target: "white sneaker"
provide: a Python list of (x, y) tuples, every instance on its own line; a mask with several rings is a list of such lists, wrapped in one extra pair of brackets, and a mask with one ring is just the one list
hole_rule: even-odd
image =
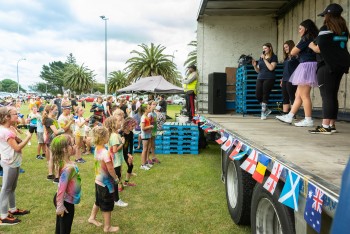
[(31, 142), (29, 140), (28, 145), (29, 146), (31, 146)]
[(264, 113), (263, 111), (261, 114), (261, 120), (266, 120), (267, 118), (265, 114)]
[(154, 167), (153, 166), (152, 164), (147, 163), (146, 166), (150, 168)]
[(291, 124), (293, 119), (292, 117), (291, 117), (287, 114), (284, 115), (276, 116), (276, 120), (277, 119), (285, 123), (287, 123)]
[(308, 120), (304, 119), (294, 124), (296, 127), (313, 127), (313, 120)]
[(114, 203), (115, 206), (124, 207), (128, 206), (128, 203), (123, 202), (120, 198), (118, 201)]
[(140, 169), (145, 170), (150, 170), (150, 168), (146, 165), (142, 165), (141, 164)]

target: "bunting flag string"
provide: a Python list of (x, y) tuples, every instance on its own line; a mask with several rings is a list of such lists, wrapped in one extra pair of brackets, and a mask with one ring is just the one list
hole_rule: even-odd
[(281, 174), (284, 167), (284, 166), (279, 163), (276, 161), (275, 160), (274, 165), (272, 171), (269, 177), (266, 181), (263, 187), (266, 189), (273, 195), (274, 192), (277, 184), (279, 180)]
[(280, 195), (280, 197), (278, 201), (287, 206), (297, 211), (298, 211), (299, 188), (300, 176), (290, 170), (288, 170), (288, 172), (285, 184)]
[(257, 182), (262, 183), (264, 178), (265, 173), (268, 165), (271, 160), (271, 159), (266, 156), (265, 155), (260, 153), (259, 156), (258, 163), (256, 167), (255, 171), (252, 176)]
[(226, 151), (231, 148), (231, 147), (233, 144), (233, 139), (231, 135), (230, 135), (226, 142), (221, 146), (221, 149), (225, 151)]
[(251, 174), (253, 174), (255, 171), (258, 159), (258, 152), (254, 149), (252, 149), (247, 159), (242, 163), (240, 167), (244, 170)]

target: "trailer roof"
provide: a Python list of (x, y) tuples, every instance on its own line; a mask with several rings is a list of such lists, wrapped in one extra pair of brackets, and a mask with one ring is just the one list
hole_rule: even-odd
[(226, 0), (222, 1), (216, 0), (202, 0), (199, 10), (197, 20), (199, 20), (202, 16), (206, 15), (215, 16), (249, 16), (270, 15), (273, 17), (279, 17), (283, 15), (299, 2), (302, 0), (254, 0), (256, 1), (248, 0)]

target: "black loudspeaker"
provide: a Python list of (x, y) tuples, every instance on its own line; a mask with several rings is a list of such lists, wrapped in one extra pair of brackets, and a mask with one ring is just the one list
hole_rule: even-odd
[(227, 76), (226, 78), (226, 73), (218, 73), (217, 72), (209, 74), (208, 79), (208, 113), (211, 114), (225, 114), (226, 112), (226, 82)]

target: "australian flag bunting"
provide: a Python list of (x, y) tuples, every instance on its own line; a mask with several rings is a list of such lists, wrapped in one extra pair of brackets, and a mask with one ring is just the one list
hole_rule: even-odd
[(287, 176), (285, 184), (281, 193), (278, 201), (287, 206), (297, 211), (298, 211), (299, 188), (300, 176), (289, 170)]
[(323, 197), (324, 193), (318, 188), (310, 183), (308, 185), (308, 195), (307, 197), (305, 209), (304, 216), (305, 221), (316, 231), (320, 234), (321, 224), (321, 217), (323, 201)]

